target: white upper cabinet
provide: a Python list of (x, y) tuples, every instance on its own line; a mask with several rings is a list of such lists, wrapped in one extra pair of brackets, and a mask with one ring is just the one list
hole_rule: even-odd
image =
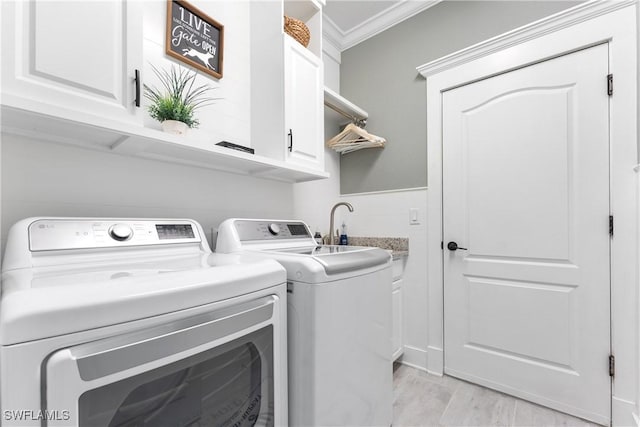
[[(256, 1), (251, 3), (251, 40), (252, 52), (251, 65), (252, 87), (251, 92), (252, 146), (256, 149), (256, 153), (281, 160), (291, 166), (318, 172), (324, 171), (323, 77), (322, 54), (322, 4), (314, 0), (286, 0), (281, 2)], [(284, 15), (304, 22), (310, 33), (310, 43), (306, 47), (284, 32)]]
[(319, 58), (310, 51), (286, 34), (284, 40), (284, 61), (285, 65), (284, 74), (285, 82), (284, 86), (285, 98), (285, 128), (287, 132), (286, 161), (316, 169), (322, 169), (324, 165), (323, 131), (323, 98), (322, 67)]
[[(161, 1), (145, 2), (138, 0), (34, 0), (0, 1), (1, 64), (0, 107), (2, 114), (2, 133), (36, 137), (55, 143), (68, 144), (116, 153), (227, 171), (289, 182), (298, 182), (325, 178), (322, 121), (321, 4), (314, 0), (253, 0), (249, 2), (209, 2), (198, 0), (192, 2), (223, 18), (230, 36), (225, 53), (225, 77), (212, 84), (216, 89), (217, 104), (199, 111), (199, 119), (209, 125), (180, 136), (163, 133), (159, 125), (148, 117), (143, 98), (143, 80), (154, 86), (153, 74), (140, 72), (152, 63), (165, 70), (179, 61), (167, 59), (164, 50), (166, 23), (166, 4)], [(288, 38), (283, 29), (284, 15), (303, 20), (311, 30), (311, 42), (307, 48)], [(217, 146), (222, 132), (233, 142), (237, 138), (256, 150), (253, 155)], [(295, 143), (289, 153), (289, 128)]]
[(114, 120), (141, 124), (142, 114), (140, 109), (135, 107), (136, 91), (135, 72), (142, 69), (142, 17), (139, 4), (135, 1), (54, 1), (38, 0), (2, 2), (2, 103), (16, 108), (64, 118), (73, 118), (76, 114), (98, 117), (102, 120)]
[(284, 0), (283, 5), (284, 15), (297, 19), (306, 25), (310, 34), (309, 44), (305, 47), (286, 33), (283, 38), (284, 56), (284, 105), (286, 141), (285, 162), (318, 170), (324, 170), (324, 132), (323, 115), (324, 109), (322, 53), (322, 5), (314, 0)]

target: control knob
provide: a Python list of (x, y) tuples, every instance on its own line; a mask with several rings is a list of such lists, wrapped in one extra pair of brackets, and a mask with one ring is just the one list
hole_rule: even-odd
[(280, 233), (280, 229), (279, 225), (275, 223), (272, 223), (268, 225), (268, 229), (271, 234), (274, 235), (274, 236), (279, 234)]
[(110, 227), (108, 232), (111, 237), (115, 240), (120, 241), (125, 241), (130, 239), (133, 235), (133, 230), (128, 225), (124, 224), (115, 224)]

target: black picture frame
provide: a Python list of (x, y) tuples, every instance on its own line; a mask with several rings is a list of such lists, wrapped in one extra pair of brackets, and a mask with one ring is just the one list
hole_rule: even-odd
[(180, 0), (167, 0), (167, 13), (165, 50), (166, 54), (218, 79), (223, 77), (223, 58), (224, 26), (188, 2)]

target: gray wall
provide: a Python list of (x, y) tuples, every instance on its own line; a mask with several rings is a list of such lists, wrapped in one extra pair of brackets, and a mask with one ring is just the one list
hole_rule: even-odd
[(342, 194), (420, 187), (427, 186), (426, 113), (425, 80), (415, 71), (418, 66), (575, 5), (576, 1), (449, 1), (439, 4), (342, 53), (341, 74), (341, 94), (369, 112), (367, 131), (387, 138), (387, 145), (383, 150), (373, 149), (361, 150), (342, 156), (340, 170)]

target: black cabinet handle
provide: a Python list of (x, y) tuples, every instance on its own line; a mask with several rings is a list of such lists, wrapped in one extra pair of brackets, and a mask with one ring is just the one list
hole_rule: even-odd
[(135, 83), (135, 106), (140, 108), (141, 102), (140, 98), (141, 94), (140, 81), (140, 73), (138, 69), (135, 69), (135, 75), (134, 79)]
[(289, 140), (289, 144), (288, 148), (289, 152), (292, 152), (293, 146), (293, 135), (292, 130), (291, 128), (288, 134)]
[(453, 241), (452, 241), (447, 244), (447, 248), (452, 251), (459, 250), (469, 250), (466, 248), (459, 247), (457, 243)]

